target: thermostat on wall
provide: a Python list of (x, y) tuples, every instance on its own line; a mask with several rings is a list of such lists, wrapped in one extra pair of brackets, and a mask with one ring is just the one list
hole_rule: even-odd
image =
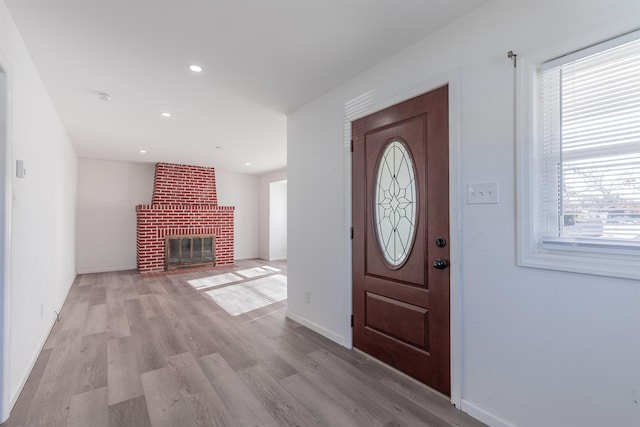
[(24, 178), (27, 176), (27, 172), (25, 168), (24, 167), (24, 161), (22, 160), (17, 160), (16, 163), (16, 176), (19, 178)]

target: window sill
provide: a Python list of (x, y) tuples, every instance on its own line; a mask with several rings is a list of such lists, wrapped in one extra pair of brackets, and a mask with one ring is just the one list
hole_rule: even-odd
[(594, 275), (629, 279), (640, 280), (640, 252), (637, 248), (633, 250), (609, 247), (605, 251), (600, 247), (590, 247), (586, 245), (576, 246), (567, 242), (562, 245), (546, 242), (539, 247), (525, 253), (520, 253), (518, 257), (518, 265), (526, 267), (538, 268)]

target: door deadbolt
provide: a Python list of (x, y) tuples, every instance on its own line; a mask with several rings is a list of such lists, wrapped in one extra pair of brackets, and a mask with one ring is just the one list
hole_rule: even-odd
[(436, 246), (440, 248), (442, 248), (446, 246), (447, 242), (444, 238), (437, 238), (435, 241)]
[(446, 260), (442, 258), (437, 258), (433, 263), (433, 267), (441, 270), (447, 268), (448, 264), (447, 260)]

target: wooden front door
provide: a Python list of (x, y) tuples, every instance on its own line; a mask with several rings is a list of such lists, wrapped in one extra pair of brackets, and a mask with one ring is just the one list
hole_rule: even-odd
[(449, 280), (448, 85), (353, 122), (352, 192), (354, 237), (353, 242), (353, 280), (354, 346), (445, 394), (450, 395), (450, 323)]

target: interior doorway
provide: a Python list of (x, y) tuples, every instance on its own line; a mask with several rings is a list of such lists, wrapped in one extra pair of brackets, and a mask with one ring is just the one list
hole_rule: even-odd
[(269, 261), (287, 260), (287, 180), (270, 182), (269, 195)]

